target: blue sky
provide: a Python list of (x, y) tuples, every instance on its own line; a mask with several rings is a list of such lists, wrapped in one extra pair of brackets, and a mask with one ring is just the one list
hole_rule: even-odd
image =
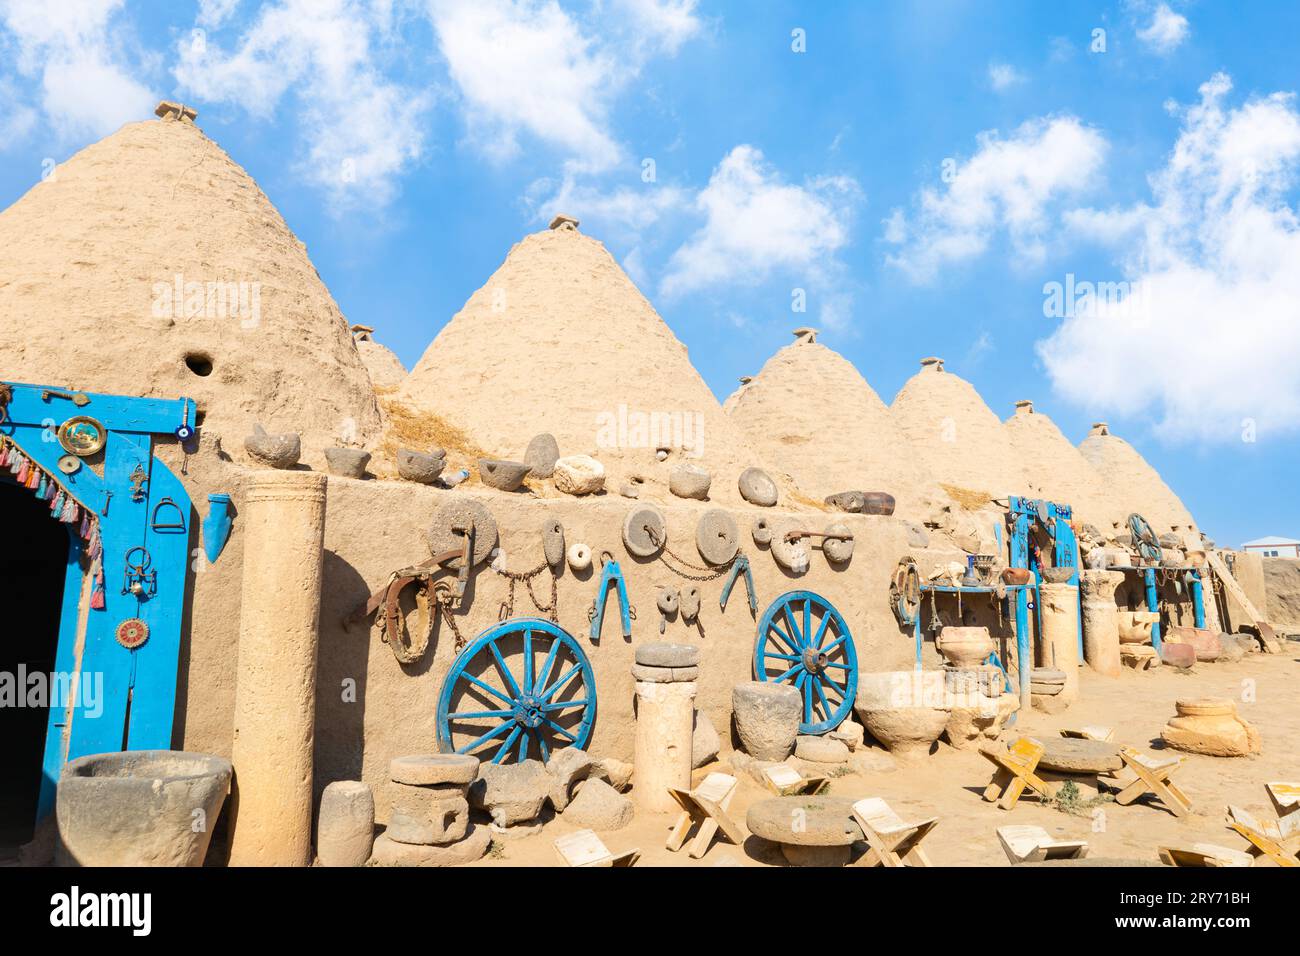
[[(1222, 545), (1272, 533), (1300, 537), (1300, 508), (1289, 480), (1300, 464), (1300, 248), (1296, 180), (1300, 164), (1300, 5), (1289, 3), (818, 2), (443, 0), (217, 0), (166, 2), (0, 0), (0, 205), (8, 205), (39, 180), (43, 169), (171, 97), (197, 106), (200, 125), (255, 177), (302, 240), (349, 320), (373, 325), (408, 366), (518, 240), (562, 208), (608, 245), (682, 340), (720, 399), (806, 323), (854, 362), (887, 403), (928, 353), (974, 383), (1000, 418), (1028, 396), (1077, 442), (1097, 417), (1138, 446)], [(1083, 298), (1053, 313), (1045, 289), (1106, 283), (1112, 301)], [(792, 313), (797, 289), (805, 293), (808, 314)]]

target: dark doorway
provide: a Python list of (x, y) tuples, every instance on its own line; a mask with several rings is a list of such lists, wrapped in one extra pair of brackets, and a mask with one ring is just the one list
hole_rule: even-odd
[[(48, 502), (38, 500), (32, 492), (6, 480), (0, 480), (0, 618), (6, 623), (0, 634), (0, 680), (8, 683), (17, 699), (4, 698), (0, 707), (0, 857), (11, 856), (16, 847), (32, 838), (39, 795), (50, 700), (42, 699), (37, 707), (29, 707), (26, 687), (17, 684), (20, 674), (44, 673), (46, 687), (55, 663), (69, 544), (67, 528), (51, 518)], [(9, 690), (0, 685), (0, 694)]]

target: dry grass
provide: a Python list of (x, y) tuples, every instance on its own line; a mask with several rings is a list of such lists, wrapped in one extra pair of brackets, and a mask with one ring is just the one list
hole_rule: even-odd
[(381, 448), (382, 453), (390, 460), (395, 461), (398, 448), (404, 448), (424, 452), (434, 447), (441, 447), (446, 451), (449, 462), (453, 460), (463, 461), (473, 474), (477, 473), (477, 459), (495, 457), (476, 443), (467, 433), (431, 412), (416, 410), (394, 400), (381, 399), (386, 417), (386, 426)]
[(786, 497), (795, 502), (815, 510), (822, 512), (827, 512), (831, 510), (824, 502), (809, 497), (801, 492), (791, 482), (786, 489)]
[(993, 497), (987, 492), (983, 491), (968, 489), (948, 484), (939, 485), (949, 496), (954, 501), (965, 510), (972, 511), (978, 511), (986, 507), (993, 501)]

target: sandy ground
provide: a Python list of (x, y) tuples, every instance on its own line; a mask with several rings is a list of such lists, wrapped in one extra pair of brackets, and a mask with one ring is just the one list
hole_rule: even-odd
[[(944, 744), (923, 764), (867, 776), (851, 774), (832, 779), (831, 794), (854, 798), (880, 795), (905, 819), (938, 815), (940, 822), (924, 844), (934, 865), (967, 866), (1009, 865), (994, 831), (1004, 824), (1039, 824), (1059, 839), (1087, 839), (1092, 857), (1155, 861), (1159, 845), (1207, 842), (1245, 850), (1246, 842), (1225, 825), (1226, 805), (1231, 802), (1271, 819), (1275, 813), (1263, 785), (1267, 780), (1300, 780), (1300, 708), (1295, 705), (1294, 682), (1300, 673), (1300, 645), (1289, 641), (1282, 656), (1253, 655), (1233, 664), (1202, 664), (1186, 675), (1168, 667), (1141, 674), (1126, 670), (1120, 679), (1101, 678), (1085, 666), (1081, 671), (1081, 698), (1067, 713), (1053, 716), (1033, 712), (1021, 716), (1002, 738), (1011, 741), (1020, 733), (1052, 736), (1065, 727), (1099, 724), (1116, 727), (1115, 741), (1149, 751), (1160, 750), (1160, 731), (1180, 697), (1225, 696), (1238, 701), (1238, 712), (1262, 732), (1263, 754), (1247, 758), (1218, 758), (1189, 754), (1174, 778), (1193, 802), (1193, 816), (1181, 821), (1154, 803), (1141, 802), (1125, 807), (1106, 802), (1101, 819), (1073, 816), (1025, 798), (1009, 813), (980, 799), (993, 767), (975, 751), (957, 751)], [(701, 861), (665, 849), (664, 844), (673, 816), (638, 813), (631, 826), (599, 835), (613, 852), (639, 847), (641, 866), (781, 865), (782, 859), (770, 844), (752, 836), (740, 847), (719, 841)], [(532, 835), (498, 840), (480, 866), (557, 865), (552, 840), (577, 829), (557, 816)], [(748, 807), (770, 795), (748, 775), (740, 774), (740, 786), (732, 805), (732, 817), (743, 826)], [(729, 768), (715, 764), (697, 772)]]

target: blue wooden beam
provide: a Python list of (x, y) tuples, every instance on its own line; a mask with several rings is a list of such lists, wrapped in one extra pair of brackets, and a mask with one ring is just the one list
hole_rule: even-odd
[[(159, 399), (119, 396), (3, 381), (12, 389), (12, 397), (7, 408), (9, 420), (18, 423), (37, 425), (52, 421), (53, 427), (70, 418), (83, 414), (95, 418), (114, 431), (156, 434), (173, 434), (179, 426), (194, 427), (195, 402), (189, 398)], [(69, 396), (84, 396), (88, 401), (79, 407)]]

